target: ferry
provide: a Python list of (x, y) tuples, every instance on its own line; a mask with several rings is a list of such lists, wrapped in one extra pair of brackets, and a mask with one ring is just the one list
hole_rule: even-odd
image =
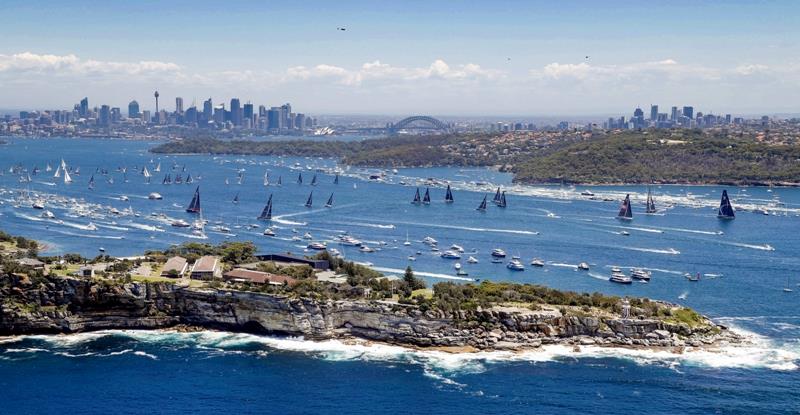
[(503, 258), (506, 257), (506, 253), (504, 250), (497, 248), (492, 250), (491, 255), (493, 257), (499, 258)]
[(632, 284), (632, 279), (624, 274), (619, 267), (613, 267), (612, 270), (611, 276), (608, 281), (621, 284)]
[(511, 259), (513, 260), (509, 261), (506, 267), (511, 270), (514, 271), (524, 271), (524, 266), (520, 261), (516, 259)]
[(643, 281), (650, 281), (651, 277), (651, 273), (643, 269), (638, 268), (631, 270), (631, 275), (629, 276), (633, 279)]

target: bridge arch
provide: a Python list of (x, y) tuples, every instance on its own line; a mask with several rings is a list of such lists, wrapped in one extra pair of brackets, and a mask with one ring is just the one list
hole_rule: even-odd
[(395, 133), (400, 130), (404, 129), (416, 122), (421, 122), (427, 124), (430, 128), (447, 132), (449, 130), (449, 126), (443, 122), (435, 118), (428, 116), (411, 116), (406, 118), (405, 118), (396, 123), (391, 125), (389, 129), (390, 133)]

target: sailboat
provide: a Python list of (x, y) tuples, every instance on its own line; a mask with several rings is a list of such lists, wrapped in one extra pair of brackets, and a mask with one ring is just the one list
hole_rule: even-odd
[(298, 184), (302, 184), (303, 182), (302, 173), (299, 173), (298, 176), (297, 182)]
[(238, 185), (241, 185), (243, 182), (244, 178), (244, 174), (243, 172), (239, 172), (237, 182)]
[(504, 208), (507, 206), (506, 197), (506, 193), (507, 192), (503, 191), (500, 198), (499, 202), (497, 202), (497, 206), (503, 208)]
[(338, 172), (335, 176), (333, 183), (334, 184), (339, 184), (339, 176)]
[(155, 166), (154, 172), (160, 172), (161, 170), (161, 163), (159, 162), (156, 167)]
[(190, 173), (189, 173), (186, 178), (185, 181), (186, 184), (190, 184), (194, 181)]
[(265, 186), (269, 186), (269, 172), (265, 172), (265, 173), (263, 181), (263, 185)]
[(272, 194), (269, 195), (268, 201), (258, 218), (260, 220), (271, 220), (272, 216)]
[(72, 178), (70, 177), (69, 173), (65, 168), (64, 171), (64, 182), (65, 184), (69, 184), (72, 182)]
[(193, 213), (199, 213), (201, 210), (200, 203), (200, 199), (199, 186), (198, 186), (195, 191), (192, 199), (189, 205), (186, 209), (186, 212)]
[(317, 182), (317, 176), (315, 173), (312, 178), (312, 180), (310, 184), (313, 186), (316, 186)]
[(55, 172), (53, 176), (55, 178), (60, 178), (60, 170), (61, 170), (59, 166), (57, 166)]
[(632, 220), (632, 215), (631, 204), (629, 195), (628, 194), (620, 205), (620, 209), (618, 213), (617, 218), (621, 220)]
[(238, 191), (234, 198), (232, 202), (235, 204), (238, 204), (239, 202), (239, 194)]
[(170, 184), (171, 182), (171, 177), (169, 173), (163, 178), (162, 184)]
[(454, 201), (450, 185), (448, 184), (446, 191), (445, 202), (448, 203), (453, 203)]
[(278, 182), (277, 180), (277, 185), (280, 186), (282, 185), (282, 176), (279, 175)]
[(332, 207), (333, 203), (333, 193), (331, 193), (331, 194), (325, 205), (325, 207), (329, 208)]
[(142, 173), (143, 175), (146, 179), (146, 183), (150, 183), (151, 174), (148, 170), (146, 166), (145, 166)]
[(646, 204), (646, 213), (648, 214), (652, 214), (657, 212), (657, 211), (652, 195), (650, 187), (648, 187), (647, 199)]
[(416, 191), (413, 201), (410, 203), (415, 204), (419, 204), (421, 203), (421, 199), (420, 195), (419, 188), (417, 188)]
[(782, 290), (785, 292), (793, 292), (793, 291), (790, 287), (790, 278), (791, 277), (787, 276), (787, 282), (786, 287)]
[(429, 188), (426, 188), (425, 194), (424, 194), (423, 198), (422, 203), (427, 205), (430, 204), (431, 200), (430, 197)]
[(310, 208), (312, 207), (312, 203), (313, 191), (309, 194), (309, 196), (305, 204), (306, 207)]
[(93, 174), (90, 178), (88, 185), (88, 188), (93, 191), (95, 183), (94, 176)]
[(735, 219), (735, 214), (734, 210), (732, 206), (726, 190), (723, 190), (720, 204), (717, 217), (720, 219), (731, 220)]
[(498, 204), (500, 203), (501, 196), (501, 192), (500, 187), (498, 187), (495, 194), (493, 198), (493, 203)]
[(174, 183), (179, 184), (181, 184), (183, 181), (182, 175), (181, 174), (177, 174), (174, 180)]
[(48, 163), (47, 163), (45, 171), (48, 172), (52, 171), (52, 168), (50, 164)]
[(485, 212), (487, 207), (487, 197), (485, 194), (481, 204), (475, 209), (479, 211)]

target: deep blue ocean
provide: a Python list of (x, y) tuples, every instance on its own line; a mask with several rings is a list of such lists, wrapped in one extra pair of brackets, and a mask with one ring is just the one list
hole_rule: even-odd
[[(390, 170), (382, 181), (368, 179), (380, 170), (347, 168), (327, 159), (236, 156), (165, 156), (147, 152), (156, 143), (112, 140), (60, 139), (12, 139), (0, 149), (0, 230), (41, 240), (50, 254), (74, 252), (93, 257), (101, 247), (110, 255), (127, 256), (188, 241), (252, 240), (262, 252), (303, 252), (308, 241), (291, 240), (306, 233), (352, 260), (371, 263), (386, 274), (400, 274), (408, 264), (429, 282), (485, 279), (537, 283), (561, 289), (650, 297), (686, 305), (753, 338), (753, 346), (680, 354), (586, 348), (578, 353), (557, 346), (530, 353), (445, 354), (378, 345), (350, 345), (228, 333), (104, 332), (65, 336), (26, 336), (0, 339), (0, 395), (3, 413), (275, 413), (632, 413), (799, 413), (800, 405), (800, 189), (703, 186), (653, 186), (659, 214), (644, 215), (645, 186), (516, 186), (509, 175), (486, 169), (431, 168)], [(184, 210), (199, 185), (207, 239), (169, 225), (175, 219), (194, 220)], [(616, 285), (607, 281), (611, 266), (645, 268), (653, 272), (650, 284)], [(455, 204), (444, 204), (444, 185), (431, 185), (432, 203), (426, 207), (409, 204), (418, 185), (424, 193), (426, 178), (452, 184)], [(493, 247), (520, 257), (527, 270), (517, 273), (489, 260)], [(455, 243), (466, 249), (461, 260), (446, 260), (420, 242), (428, 236), (438, 239), (441, 251)], [(727, 189), (738, 212), (734, 222), (715, 218), (721, 190)], [(475, 211), (485, 194), (490, 199), (498, 185), (507, 191), (508, 207)], [(265, 224), (255, 219), (272, 193), (275, 237), (262, 236)], [(377, 250), (369, 254), (336, 243), (334, 238), (345, 231)], [(614, 218), (621, 199), (628, 193), (634, 201), (634, 220), (623, 223)], [(70, 185), (44, 169), (63, 161), (74, 171)], [(193, 175), (194, 183), (161, 185), (164, 175)], [(46, 219), (30, 205), (40, 200), (56, 218)], [(28, 184), (19, 181), (21, 168), (30, 171), (40, 169)], [(460, 262), (469, 275), (457, 277), (453, 263)], [(527, 265), (534, 257), (546, 261), (543, 269)], [(145, 165), (153, 175), (148, 185), (140, 172)], [(592, 266), (589, 272), (574, 269), (583, 260)], [(686, 280), (685, 274), (702, 274), (699, 283)], [(341, 169), (339, 185), (333, 184), (333, 169)], [(160, 192), (164, 200), (147, 200), (150, 192)], [(333, 192), (333, 208), (322, 207)], [(303, 206), (312, 191), (314, 207)], [(580, 194), (593, 191), (596, 201)], [(96, 186), (87, 188), (93, 173)], [(470, 255), (480, 262), (467, 264)], [(309, 185), (315, 173), (318, 185)]]

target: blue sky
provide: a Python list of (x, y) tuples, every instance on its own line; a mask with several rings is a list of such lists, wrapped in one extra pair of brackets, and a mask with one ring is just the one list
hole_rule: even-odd
[(219, 103), (235, 97), (273, 106), (288, 101), (308, 112), (331, 113), (535, 115), (628, 113), (635, 105), (693, 105), (708, 111), (741, 113), (797, 112), (796, 97), (800, 94), (800, 2), (723, 1), (615, 2), (563, 1), (308, 1), (300, 2), (224, 1), (46, 2), (6, 0), (0, 7), (0, 108), (68, 107), (86, 94), (93, 104), (106, 103), (123, 107), (133, 98), (148, 106), (152, 89), (158, 89), (167, 101), (182, 95), (187, 102), (213, 97)]

